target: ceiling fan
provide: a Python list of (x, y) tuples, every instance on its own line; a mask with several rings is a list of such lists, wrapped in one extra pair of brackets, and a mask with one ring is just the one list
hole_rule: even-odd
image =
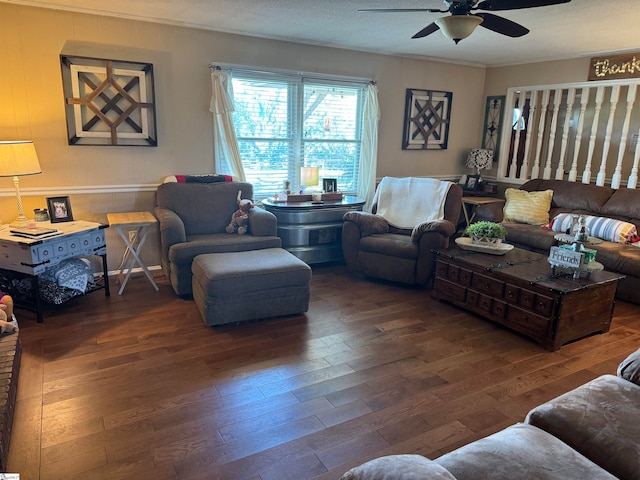
[(452, 39), (457, 44), (461, 40), (469, 36), (475, 29), (479, 25), (492, 31), (514, 38), (526, 35), (530, 31), (521, 25), (505, 18), (489, 13), (470, 13), (476, 10), (499, 11), (521, 9), (546, 6), (567, 3), (572, 0), (486, 0), (478, 2), (478, 0), (444, 0), (447, 10), (430, 8), (382, 9), (360, 9), (359, 12), (410, 12), (451, 13), (450, 16), (439, 18), (411, 37), (420, 38), (425, 37), (439, 30), (448, 38)]

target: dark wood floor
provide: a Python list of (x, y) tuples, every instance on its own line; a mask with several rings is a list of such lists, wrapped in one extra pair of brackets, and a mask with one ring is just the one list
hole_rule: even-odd
[(156, 294), (143, 276), (131, 281), (122, 296), (104, 297), (100, 292), (75, 300), (37, 325), (32, 314), (18, 311), (24, 348), (9, 460), (9, 472), (19, 472), (22, 479), (225, 479), (234, 480), (337, 479), (347, 468), (379, 455), (416, 452), (432, 458), (521, 420), (530, 408), (603, 373), (613, 373), (619, 361), (640, 345), (640, 307), (618, 301), (611, 332), (578, 341), (550, 354), (529, 340), (444, 303), (433, 302), (426, 291), (350, 277), (340, 265), (313, 268), (311, 308), (306, 315), (214, 328), (205, 327), (193, 302), (176, 298), (164, 277), (159, 277), (160, 291)]

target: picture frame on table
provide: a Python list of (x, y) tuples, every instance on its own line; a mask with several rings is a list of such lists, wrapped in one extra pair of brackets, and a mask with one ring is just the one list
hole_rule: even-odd
[(480, 181), (480, 175), (467, 175), (467, 177), (464, 186), (464, 190), (473, 191), (474, 191), (478, 190)]
[(323, 178), (323, 191), (326, 193), (333, 193), (337, 192), (337, 179), (333, 178)]
[(70, 201), (68, 196), (61, 196), (59, 197), (49, 197), (46, 199), (50, 215), (50, 219), (51, 223), (69, 222), (73, 221), (73, 216)]

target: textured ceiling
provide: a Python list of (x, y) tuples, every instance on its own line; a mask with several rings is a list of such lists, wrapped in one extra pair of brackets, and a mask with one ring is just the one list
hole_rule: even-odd
[(438, 32), (421, 39), (411, 39), (412, 35), (443, 14), (435, 13), (363, 13), (356, 10), (363, 8), (444, 8), (444, 2), (436, 0), (150, 0), (0, 0), (2, 2), (61, 9), (174, 24), (268, 38), (387, 54), (410, 56), (490, 66), (506, 65), (558, 59), (595, 56), (603, 53), (640, 50), (640, 0), (573, 0), (567, 4), (495, 13), (528, 27), (532, 32), (521, 38), (510, 38), (480, 27), (468, 38), (456, 45)]

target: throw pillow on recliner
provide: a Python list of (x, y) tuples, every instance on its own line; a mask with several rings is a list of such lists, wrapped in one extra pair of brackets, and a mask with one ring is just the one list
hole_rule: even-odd
[(549, 212), (553, 195), (553, 190), (537, 191), (530, 192), (523, 190), (512, 188), (505, 189), (505, 204), (503, 212), (504, 214), (503, 222), (509, 222), (522, 223), (534, 225), (543, 225), (549, 223)]

